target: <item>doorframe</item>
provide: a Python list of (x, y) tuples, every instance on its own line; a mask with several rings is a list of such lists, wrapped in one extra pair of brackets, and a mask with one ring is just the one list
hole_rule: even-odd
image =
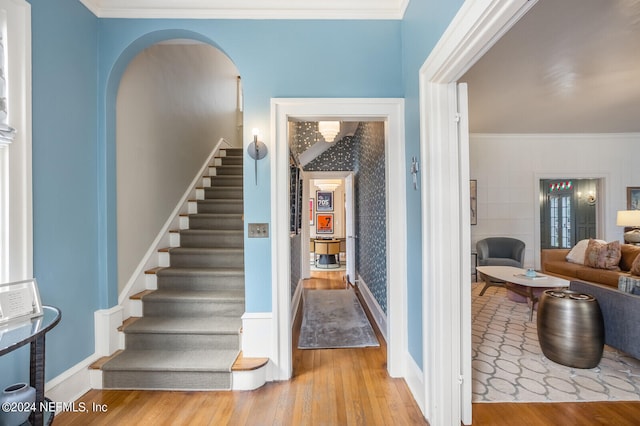
[[(355, 173), (352, 171), (310, 171), (306, 172), (302, 171), (303, 181), (303, 203), (306, 207), (304, 201), (308, 201), (312, 196), (315, 201), (315, 195), (309, 192), (309, 186), (310, 180), (325, 179), (341, 179), (345, 188), (346, 177)], [(304, 243), (310, 239), (310, 225), (306, 222), (302, 229), (301, 234), (302, 242), (301, 246), (302, 250), (301, 257), (303, 260), (303, 264), (301, 268), (301, 278), (310, 278), (310, 273), (309, 252), (309, 245)], [(348, 201), (345, 196), (345, 208)], [(345, 214), (344, 220), (346, 225), (347, 218)], [(345, 241), (347, 237), (345, 229)], [(314, 216), (316, 214), (314, 206)], [(348, 256), (346, 252), (344, 256)]]
[(387, 323), (387, 370), (392, 377), (403, 377), (406, 370), (407, 341), (406, 298), (407, 273), (406, 260), (407, 231), (406, 226), (406, 179), (404, 125), (404, 99), (392, 98), (271, 98), (271, 139), (274, 145), (270, 148), (271, 190), (272, 264), (273, 359), (274, 365), (274, 378), (284, 381), (292, 377), (292, 327), (290, 281), (289, 222), (289, 181), (288, 177), (289, 163), (288, 124), (290, 118), (318, 121), (318, 119), (343, 118), (352, 121), (385, 121), (385, 170), (387, 175), (385, 181), (387, 228)]
[(424, 399), (425, 415), (431, 424), (471, 424), (471, 361), (464, 354), (471, 354), (470, 304), (463, 292), (465, 288), (462, 278), (468, 276), (470, 251), (469, 230), (469, 216), (461, 210), (469, 208), (469, 200), (464, 198), (463, 185), (468, 185), (469, 167), (468, 146), (460, 146), (457, 133), (458, 108), (455, 83), (485, 53), (535, 4), (538, 0), (479, 0), (464, 3), (419, 71), (420, 137), (421, 161), (426, 171), (421, 177), (422, 189), (422, 280)]

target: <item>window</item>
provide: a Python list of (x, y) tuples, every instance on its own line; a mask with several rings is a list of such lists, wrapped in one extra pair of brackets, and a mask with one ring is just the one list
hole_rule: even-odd
[(23, 280), (33, 277), (31, 162), (31, 64), (30, 6), (25, 0), (0, 0), (0, 282)]

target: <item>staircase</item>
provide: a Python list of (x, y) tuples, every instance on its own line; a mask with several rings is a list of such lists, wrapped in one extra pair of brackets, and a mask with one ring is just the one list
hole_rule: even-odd
[(201, 195), (197, 201), (197, 213), (181, 216), (181, 229), (174, 232), (172, 247), (162, 250), (161, 256), (169, 256), (168, 267), (160, 267), (146, 272), (156, 276), (157, 290), (143, 292), (141, 296), (143, 316), (126, 321), (123, 330), (125, 337), (125, 349), (101, 365), (103, 387), (121, 389), (154, 389), (215, 390), (232, 389), (232, 367), (240, 352), (241, 317), (245, 311), (244, 304), (243, 170), (241, 149), (224, 149), (207, 179), (211, 185), (199, 190)]

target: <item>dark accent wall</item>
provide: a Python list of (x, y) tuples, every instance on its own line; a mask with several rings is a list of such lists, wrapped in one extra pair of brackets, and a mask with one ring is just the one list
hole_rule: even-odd
[[(290, 248), (291, 270), (290, 272), (291, 298), (293, 298), (297, 285), (301, 277), (301, 263), (300, 259), (301, 247), (301, 234), (291, 234), (290, 239)], [(307, 262), (309, 257), (307, 256)]]
[(304, 167), (304, 171), (353, 171), (355, 166), (355, 147), (353, 137), (347, 136), (341, 140), (333, 143), (333, 146), (305, 166)]
[(356, 241), (357, 273), (362, 278), (386, 315), (387, 312), (387, 286), (386, 217), (384, 122), (367, 122), (360, 125), (354, 137), (356, 212), (356, 233), (359, 237)]

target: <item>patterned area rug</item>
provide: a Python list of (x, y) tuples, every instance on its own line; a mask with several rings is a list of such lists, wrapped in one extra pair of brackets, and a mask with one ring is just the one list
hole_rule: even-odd
[(298, 346), (301, 349), (342, 348), (380, 346), (372, 327), (358, 299), (353, 290), (304, 290), (303, 297), (303, 316)]
[(606, 345), (601, 363), (595, 369), (577, 369), (555, 363), (544, 356), (538, 342), (535, 311), (532, 323), (528, 321), (529, 313), (527, 304), (514, 302), (508, 299), (504, 288), (490, 287), (483, 296), (478, 296), (485, 283), (473, 283), (472, 288), (472, 367), (473, 382), (472, 389), (474, 402), (555, 402), (580, 401), (640, 401), (640, 361)]

